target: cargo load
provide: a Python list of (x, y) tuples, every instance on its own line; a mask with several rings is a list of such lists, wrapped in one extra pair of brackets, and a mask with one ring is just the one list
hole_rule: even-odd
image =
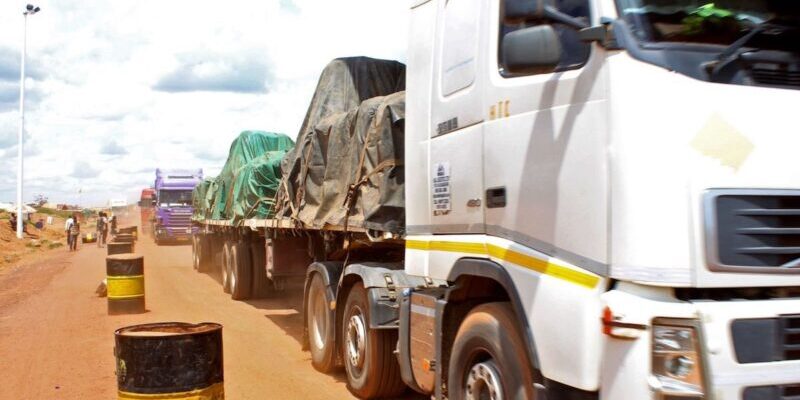
[(237, 221), (248, 218), (270, 218), (274, 208), (272, 204), (280, 179), (280, 163), (287, 151), (293, 147), (293, 141), (284, 134), (260, 131), (243, 131), (232, 143), (227, 161), (219, 175), (212, 180), (205, 180), (194, 189), (193, 200), (196, 208), (195, 219), (207, 219)]
[(405, 66), (400, 62), (359, 57), (333, 60), (324, 70), (298, 136), (297, 145), (284, 159), (282, 165), (282, 180), (276, 200), (276, 218), (291, 218), (300, 227), (322, 229), (328, 226), (355, 227), (402, 234), (404, 227), (404, 199), (403, 150), (405, 103)]

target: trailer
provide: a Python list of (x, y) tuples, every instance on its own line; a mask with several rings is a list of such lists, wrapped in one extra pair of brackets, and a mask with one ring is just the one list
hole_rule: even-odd
[(414, 0), (410, 6), (408, 67), (365, 59), (336, 59), (323, 73), (294, 147), (278, 163), (280, 179), (253, 200), (229, 207), (230, 181), (215, 182), (213, 215), (195, 215), (195, 267), (222, 273), (223, 286), (236, 300), (286, 290), (292, 277), (302, 281), (304, 341), (316, 369), (328, 371), (343, 367), (351, 393), (361, 398), (393, 397), (409, 388), (437, 399), (657, 400), (676, 399), (790, 399), (800, 391), (800, 173), (792, 164), (800, 138), (795, 132), (798, 11), (795, 3), (723, 1), (698, 6), (694, 1), (618, 0), (539, 1), (535, 0)]

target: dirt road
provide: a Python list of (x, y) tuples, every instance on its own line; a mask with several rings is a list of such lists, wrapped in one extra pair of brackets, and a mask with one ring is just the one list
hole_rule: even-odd
[(301, 301), (300, 295), (247, 302), (232, 301), (213, 277), (195, 272), (191, 266), (191, 251), (189, 246), (156, 247), (149, 239), (141, 239), (136, 250), (145, 255), (146, 300), (148, 312), (140, 315), (106, 316), (106, 299), (95, 296), (95, 290), (105, 275), (104, 257), (107, 251), (88, 244), (74, 254), (62, 249), (53, 250), (54, 259), (6, 271), (0, 279), (0, 399), (116, 399), (113, 348), (113, 331), (122, 326), (156, 321), (217, 322), (223, 324), (226, 399), (351, 399), (343, 373), (328, 375), (315, 371), (309, 362), (309, 354), (300, 350), (301, 316), (297, 311)]

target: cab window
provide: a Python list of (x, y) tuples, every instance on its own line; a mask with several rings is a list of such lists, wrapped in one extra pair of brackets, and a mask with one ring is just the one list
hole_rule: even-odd
[[(501, 75), (508, 77), (539, 74), (556, 72), (580, 68), (586, 63), (589, 57), (591, 48), (590, 44), (581, 41), (576, 30), (559, 23), (548, 21), (509, 21), (504, 14), (505, 3), (518, 0), (502, 0), (499, 25), (499, 39), (501, 43), (498, 47), (498, 63)], [(554, 29), (559, 39), (561, 47), (561, 58), (557, 65), (553, 68), (518, 71), (509, 71), (504, 64), (503, 50), (502, 42), (505, 35), (518, 30), (535, 26), (541, 24), (550, 24)], [(590, 19), (590, 5), (588, 0), (541, 0), (563, 13), (584, 20), (588, 23)]]

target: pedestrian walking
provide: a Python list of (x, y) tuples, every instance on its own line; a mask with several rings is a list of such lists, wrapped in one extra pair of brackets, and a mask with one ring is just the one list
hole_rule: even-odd
[(97, 243), (98, 247), (103, 247), (105, 244), (105, 236), (107, 229), (106, 224), (107, 226), (107, 220), (104, 212), (100, 212), (98, 216), (96, 233), (97, 237)]
[(117, 231), (117, 219), (116, 215), (115, 215), (111, 217), (110, 221), (111, 229), (111, 233), (116, 235)]
[(75, 220), (72, 215), (70, 215), (65, 222), (65, 233), (67, 237), (67, 241), (68, 249), (72, 250), (72, 237), (70, 233), (70, 230), (72, 226), (75, 222)]
[(71, 238), (70, 247), (70, 251), (77, 251), (77, 246), (78, 238), (80, 234), (80, 224), (76, 219), (71, 226), (69, 230), (69, 237)]

